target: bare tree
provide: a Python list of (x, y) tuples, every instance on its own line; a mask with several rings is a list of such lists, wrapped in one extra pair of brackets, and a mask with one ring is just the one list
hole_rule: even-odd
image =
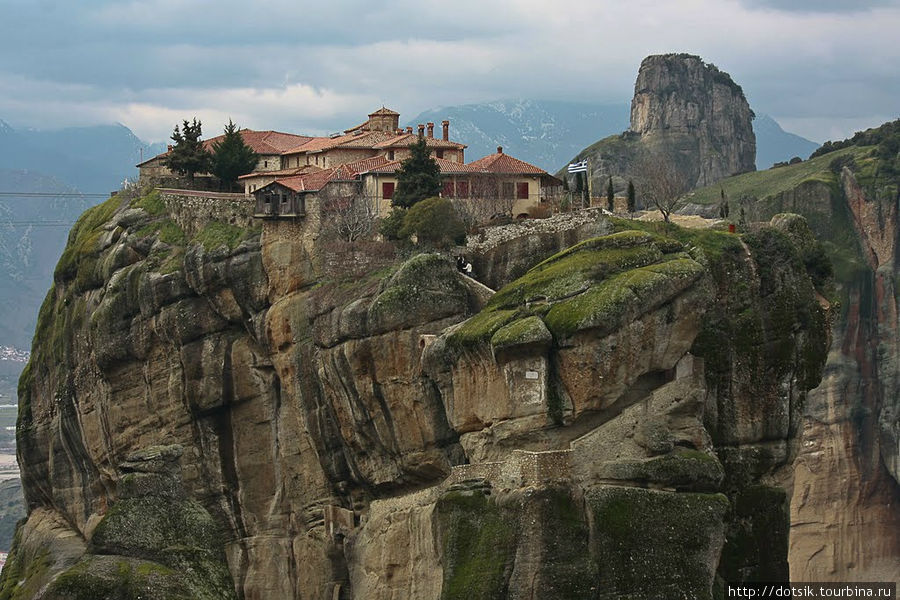
[(353, 242), (370, 237), (375, 231), (376, 203), (374, 199), (366, 196), (359, 190), (350, 191), (337, 186), (333, 188), (329, 184), (320, 193), (323, 221), (323, 232), (333, 238), (348, 242)]
[(478, 175), (469, 179), (469, 190), (466, 197), (453, 198), (452, 202), (456, 212), (465, 225), (468, 231), (472, 231), (492, 218), (499, 215), (512, 216), (512, 209), (516, 201), (516, 193), (514, 185), (510, 179), (497, 174), (489, 173)]
[(648, 204), (651, 204), (659, 210), (665, 222), (669, 222), (671, 213), (679, 207), (683, 195), (688, 189), (687, 179), (671, 158), (662, 153), (645, 153), (636, 164), (636, 177), (641, 194)]

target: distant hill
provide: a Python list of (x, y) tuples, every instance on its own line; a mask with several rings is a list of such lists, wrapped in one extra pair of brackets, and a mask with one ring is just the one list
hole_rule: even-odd
[(758, 170), (764, 170), (773, 166), (777, 162), (785, 162), (796, 156), (805, 159), (820, 145), (795, 134), (784, 131), (780, 125), (770, 116), (763, 114), (758, 114), (753, 122), (753, 127), (756, 138), (757, 149), (756, 160), (756, 166)]
[(125, 178), (137, 177), (136, 165), (142, 156), (150, 157), (166, 149), (164, 144), (146, 144), (136, 137), (131, 130), (122, 125), (103, 125), (46, 131), (30, 129), (15, 129), (0, 120), (0, 164), (6, 169), (32, 171), (52, 176), (84, 193), (105, 193), (119, 188)]
[[(106, 194), (121, 187), (123, 179), (137, 177), (136, 165), (142, 156), (153, 156), (165, 148), (163, 144), (147, 145), (121, 124), (72, 128), (50, 131), (14, 128), (0, 119), (0, 234), (0, 346), (26, 350), (30, 348), (38, 310), (52, 282), (52, 273), (64, 246), (71, 226), (87, 208), (103, 200), (99, 197), (78, 198), (58, 196), (36, 197), (32, 194)], [(5, 364), (0, 376), (0, 389), (5, 396), (13, 389), (22, 363)]]
[(439, 133), (441, 120), (450, 119), (450, 138), (467, 144), (466, 158), (468, 162), (496, 152), (497, 146), (503, 146), (506, 153), (551, 172), (556, 171), (580, 150), (598, 139), (622, 130), (628, 126), (630, 106), (625, 102), (612, 104), (514, 99), (487, 103), (442, 107), (423, 112), (407, 123), (415, 128), (418, 123), (434, 122)]

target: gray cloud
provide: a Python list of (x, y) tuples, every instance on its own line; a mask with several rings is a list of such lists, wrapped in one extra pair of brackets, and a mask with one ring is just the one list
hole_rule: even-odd
[(870, 11), (875, 8), (897, 6), (898, 2), (894, 0), (740, 0), (741, 4), (749, 8), (760, 8), (773, 9), (782, 11), (808, 13), (850, 13)]
[(639, 62), (646, 54), (674, 51), (697, 53), (730, 73), (743, 87), (756, 110), (803, 125), (819, 139), (829, 137), (824, 124), (867, 122), (895, 112), (900, 83), (890, 66), (900, 63), (894, 32), (900, 28), (900, 0), (852, 3), (878, 12), (877, 20), (866, 12), (835, 12), (847, 3), (758, 0), (693, 0), (690, 4), (647, 1), (585, 3), (576, 11), (549, 10), (543, 0), (457, 0), (452, 4), (406, 0), (385, 4), (353, 0), (325, 2), (209, 0), (90, 1), (75, 3), (59, 0), (7, 0), (0, 33), (0, 117), (17, 124), (44, 126), (119, 120), (147, 139), (165, 139), (178, 118), (198, 114), (212, 132), (231, 115), (244, 126), (318, 133), (356, 124), (367, 111), (384, 103), (408, 116), (434, 106), (483, 101), (510, 96), (607, 102), (629, 99)]

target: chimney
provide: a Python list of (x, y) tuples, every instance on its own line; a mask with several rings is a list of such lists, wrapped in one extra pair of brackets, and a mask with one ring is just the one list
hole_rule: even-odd
[(502, 146), (498, 146), (497, 149), (497, 153), (499, 154), (503, 154), (503, 148)]
[(427, 135), (430, 139), (434, 137), (434, 123), (432, 122), (428, 122), (427, 125)]
[(418, 135), (419, 139), (424, 137), (424, 133), (425, 125), (423, 124), (418, 124)]
[(407, 134), (411, 134), (413, 133), (413, 129), (412, 126), (407, 126), (406, 128), (406, 132)]
[(443, 134), (442, 137), (444, 141), (449, 141), (449, 127), (450, 121), (445, 119), (442, 123)]

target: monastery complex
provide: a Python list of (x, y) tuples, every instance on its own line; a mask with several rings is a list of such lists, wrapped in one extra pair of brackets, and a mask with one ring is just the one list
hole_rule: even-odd
[[(409, 146), (423, 138), (440, 169), (443, 185), (441, 197), (487, 204), (515, 217), (527, 217), (540, 210), (540, 206), (560, 190), (562, 182), (540, 168), (503, 153), (502, 146), (493, 154), (465, 163), (466, 144), (450, 140), (450, 121), (443, 120), (439, 137), (435, 137), (435, 123), (419, 124), (416, 132), (412, 127), (399, 128), (399, 112), (382, 107), (368, 115), (366, 121), (341, 133), (325, 137), (315, 137), (272, 131), (240, 130), (244, 142), (260, 156), (255, 171), (240, 178), (245, 195), (256, 198), (256, 216), (263, 218), (294, 218), (304, 216), (311, 197), (346, 198), (363, 197), (373, 205), (373, 216), (384, 215), (390, 210), (401, 162), (409, 156)], [(141, 183), (178, 187), (181, 180), (165, 166), (166, 152), (139, 164)], [(203, 141), (208, 149), (223, 136)]]

